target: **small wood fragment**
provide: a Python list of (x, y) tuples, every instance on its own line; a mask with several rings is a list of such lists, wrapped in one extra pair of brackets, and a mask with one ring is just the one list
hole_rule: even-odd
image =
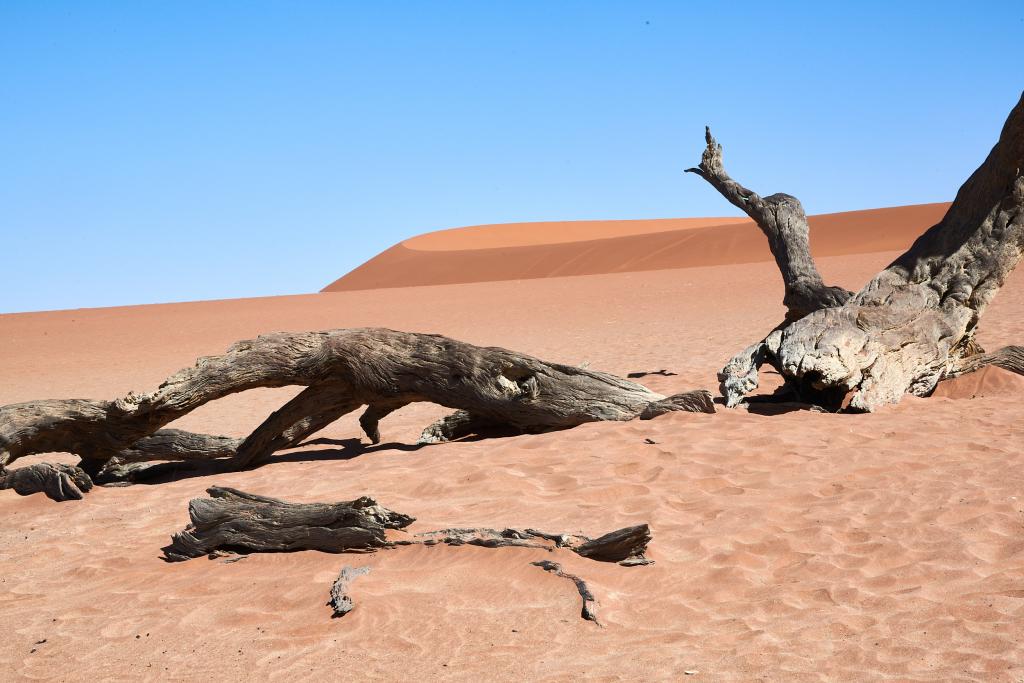
[(332, 585), (328, 604), (333, 610), (332, 618), (342, 617), (354, 608), (354, 602), (347, 592), (350, 584), (353, 580), (370, 572), (370, 567), (365, 566), (356, 568), (345, 566), (341, 569), (339, 576)]
[(380, 507), (372, 498), (362, 497), (352, 501), (333, 503), (296, 504), (223, 487), (212, 487), (206, 491), (211, 497), (193, 499), (189, 504), (191, 523), (182, 531), (174, 534), (171, 544), (163, 549), (167, 561), (180, 561), (211, 554), (218, 550), (237, 552), (278, 552), (310, 549), (328, 552), (366, 552), (389, 546), (384, 534), (387, 529), (401, 529), (412, 523), (415, 518)]

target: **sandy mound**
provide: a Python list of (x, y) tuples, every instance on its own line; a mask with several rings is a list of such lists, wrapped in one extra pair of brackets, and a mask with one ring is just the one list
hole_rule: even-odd
[[(442, 411), (430, 405), (409, 405), (382, 423), (385, 445), (359, 449), (354, 415), (327, 428), (319, 439), (257, 470), (136, 487), (96, 490), (82, 502), (60, 504), (0, 491), (0, 608), (6, 627), (0, 651), (4, 679), (57, 679), (320, 680), (350, 673), (372, 680), (694, 680), (698, 681), (939, 680), (1012, 681), (1024, 678), (1024, 477), (1024, 404), (1019, 394), (963, 401), (916, 399), (874, 415), (825, 415), (797, 412), (769, 417), (734, 410), (714, 415), (675, 414), (647, 422), (593, 424), (565, 432), (407, 449), (422, 427)], [(108, 397), (153, 387), (170, 372), (259, 332), (370, 325), (439, 333), (623, 374), (663, 369), (679, 374), (641, 380), (659, 392), (711, 386), (721, 361), (781, 320), (781, 282), (772, 263), (260, 299), (0, 316), (0, 404), (43, 397)], [(411, 530), (467, 525), (513, 525), (592, 534), (644, 520), (653, 526), (652, 567), (626, 568), (535, 550), (433, 547), (344, 556), (310, 552), (255, 556), (230, 564), (202, 559), (169, 566), (159, 559), (160, 548), (187, 520), (186, 502), (214, 483), (299, 501), (344, 500), (364, 493), (419, 519)], [(179, 423), (187, 429), (243, 435), (294, 393), (293, 389), (248, 391), (200, 409)], [(989, 349), (1024, 339), (1024, 273), (1017, 274), (987, 311), (979, 341)], [(820, 259), (825, 279), (856, 288), (895, 255), (890, 253)], [(579, 596), (569, 583), (528, 564), (550, 558), (588, 579), (599, 600), (604, 629), (579, 619)], [(334, 621), (325, 605), (332, 580), (343, 565), (374, 567), (352, 585), (357, 609)]]
[[(324, 288), (323, 292), (537, 278), (750, 263), (772, 260), (767, 241), (752, 221), (730, 218), (620, 221), (591, 221), (494, 225), (441, 231), (415, 237), (391, 248)], [(811, 216), (813, 253), (819, 257), (905, 249), (927, 228), (940, 220), (948, 204), (930, 204)]]
[(1024, 396), (1024, 376), (1019, 375), (995, 366), (988, 366), (977, 372), (940, 383), (936, 388), (933, 394), (933, 398), (970, 399), (982, 397), (998, 397), (1015, 398)]

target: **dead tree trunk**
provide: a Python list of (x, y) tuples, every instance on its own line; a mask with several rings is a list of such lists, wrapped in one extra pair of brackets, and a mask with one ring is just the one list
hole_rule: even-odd
[[(190, 523), (184, 530), (173, 535), (171, 543), (163, 549), (166, 561), (182, 561), (206, 555), (218, 557), (226, 553), (278, 552), (313, 550), (335, 553), (366, 552), (412, 545), (471, 545), (488, 548), (517, 547), (539, 548), (549, 551), (564, 549), (591, 560), (635, 566), (652, 563), (644, 554), (652, 537), (647, 524), (620, 529), (594, 539), (574, 534), (552, 534), (530, 529), (456, 528), (421, 533), (409, 538), (387, 539), (387, 530), (405, 530), (416, 518), (389, 510), (367, 496), (349, 502), (297, 504), (222, 487), (207, 489), (210, 498), (193, 499), (189, 504)], [(545, 560), (531, 563), (574, 583), (583, 601), (581, 617), (597, 623), (596, 600), (583, 578), (563, 571), (559, 563)], [(346, 566), (333, 584), (329, 603), (336, 617), (349, 613), (355, 604), (347, 592), (352, 579), (370, 571), (368, 567), (353, 570)]]
[(872, 411), (883, 405), (898, 402), (905, 393), (928, 396), (938, 381), (994, 363), (1019, 372), (1024, 369), (1015, 346), (984, 356), (974, 337), (981, 315), (1024, 251), (1024, 96), (1011, 112), (999, 139), (985, 161), (963, 185), (944, 218), (919, 238), (912, 247), (852, 297), (837, 288), (825, 288), (809, 254), (807, 222), (799, 202), (785, 194), (762, 198), (731, 180), (722, 167), (721, 148), (708, 133), (708, 146), (697, 172), (734, 204), (744, 209), (767, 235), (786, 284), (787, 319), (764, 339), (735, 356), (720, 372), (721, 390), (731, 407), (757, 385), (757, 370), (765, 361), (775, 367), (801, 399), (834, 410)]
[[(698, 391), (665, 397), (635, 383), (605, 373), (550, 363), (500, 348), (483, 348), (441, 336), (370, 328), (301, 333), (274, 333), (234, 344), (224, 355), (198, 359), (195, 366), (175, 373), (153, 393), (108, 401), (74, 399), (37, 401), (0, 407), (0, 470), (25, 454), (67, 451), (83, 457), (79, 478), (94, 475), (113, 459), (120, 466), (156, 460), (204, 460), (227, 457), (226, 467), (236, 469), (259, 465), (277, 450), (294, 447), (343, 415), (366, 405), (360, 424), (372, 442), (379, 442), (379, 420), (402, 406), (419, 401), (434, 402), (460, 411), (425, 429), (423, 442), (445, 441), (494, 425), (527, 433), (562, 429), (593, 421), (647, 419), (674, 410), (715, 412), (709, 392)], [(289, 384), (307, 387), (242, 440), (161, 428), (211, 400), (256, 387), (281, 387)], [(38, 490), (59, 491), (54, 484), (41, 481)]]

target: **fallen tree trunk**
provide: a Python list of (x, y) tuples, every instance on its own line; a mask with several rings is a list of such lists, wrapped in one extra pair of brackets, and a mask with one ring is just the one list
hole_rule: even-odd
[(985, 355), (974, 338), (982, 313), (1020, 259), (1024, 245), (1024, 95), (1011, 112), (992, 152), (961, 188), (945, 217), (917, 240), (911, 248), (854, 295), (823, 285), (810, 256), (806, 218), (796, 198), (778, 194), (763, 199), (730, 179), (722, 167), (721, 148), (707, 132), (707, 146), (700, 167), (692, 169), (753, 218), (768, 237), (786, 285), (787, 319), (764, 339), (732, 358), (719, 374), (721, 390), (729, 407), (738, 404), (757, 384), (757, 369), (767, 362), (783, 375), (788, 389), (802, 400), (833, 410), (872, 411), (885, 404), (898, 402), (904, 394), (930, 395), (937, 382), (996, 362), (1019, 373), (1023, 367), (1016, 346)]
[[(405, 530), (416, 518), (381, 507), (373, 498), (364, 496), (351, 502), (296, 504), (223, 487), (213, 487), (207, 490), (210, 498), (193, 499), (189, 504), (190, 523), (184, 530), (173, 535), (171, 543), (163, 549), (165, 561), (182, 561), (202, 556), (219, 557), (229, 553), (276, 552), (315, 550), (334, 553), (366, 552), (412, 545), (471, 545), (488, 548), (523, 547), (552, 551), (564, 549), (591, 560), (635, 566), (652, 563), (644, 554), (652, 537), (647, 524), (620, 529), (593, 539), (578, 534), (552, 534), (530, 529), (455, 528), (420, 533), (410, 538), (387, 539), (387, 530)], [(355, 606), (347, 590), (353, 579), (370, 571), (368, 567), (356, 569), (344, 567), (332, 586), (329, 603), (336, 618), (346, 614)], [(596, 599), (583, 578), (563, 571), (560, 563), (544, 560), (531, 563), (574, 583), (583, 601), (581, 617), (599, 624), (596, 613)]]
[[(521, 432), (538, 432), (568, 428), (590, 421), (646, 419), (671, 411), (715, 412), (709, 392), (697, 391), (666, 397), (643, 386), (606, 373), (551, 363), (501, 348), (476, 346), (437, 335), (411, 333), (375, 328), (299, 333), (274, 333), (234, 344), (224, 355), (200, 358), (195, 365), (172, 375), (155, 392), (108, 401), (74, 399), (37, 401), (0, 407), (0, 468), (32, 453), (69, 452), (83, 457), (78, 478), (98, 474), (112, 459), (118, 466), (105, 470), (110, 478), (132, 470), (127, 464), (157, 460), (202, 460), (227, 458), (226, 468), (237, 469), (261, 465), (273, 452), (295, 446), (340, 417), (365, 405), (360, 424), (373, 443), (380, 441), (379, 420), (409, 403), (427, 400), (459, 411), (426, 429), (422, 441), (426, 443), (448, 440), (496, 426)], [(281, 387), (291, 385), (307, 387), (242, 440), (161, 428), (211, 400), (256, 387)], [(42, 482), (37, 490), (56, 491), (55, 485)]]

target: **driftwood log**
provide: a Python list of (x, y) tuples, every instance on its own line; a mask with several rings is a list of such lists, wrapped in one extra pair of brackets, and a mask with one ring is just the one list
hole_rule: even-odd
[(300, 550), (315, 550), (338, 553), (376, 550), (390, 545), (385, 534), (388, 529), (402, 529), (415, 521), (413, 517), (392, 511), (379, 505), (372, 498), (362, 497), (352, 501), (333, 503), (294, 504), (225, 487), (212, 487), (206, 490), (211, 498), (196, 498), (189, 502), (190, 523), (187, 528), (173, 536), (171, 544), (163, 549), (167, 561), (179, 561), (211, 554), (216, 551), (233, 552), (280, 552)]
[(699, 167), (687, 169), (705, 179), (729, 201), (746, 212), (766, 235), (785, 284), (786, 319), (765, 338), (733, 357), (718, 375), (727, 405), (735, 406), (758, 385), (758, 369), (767, 362), (785, 378), (787, 391), (802, 401), (834, 410), (872, 411), (907, 394), (928, 396), (939, 381), (994, 364), (1024, 374), (1022, 347), (1008, 347), (987, 355), (974, 339), (983, 312), (1024, 253), (1024, 95), (1011, 112), (991, 153), (960, 189), (944, 218), (856, 294), (824, 283), (810, 254), (808, 221), (799, 200), (785, 193), (762, 197), (733, 180), (724, 169), (721, 147), (707, 130), (706, 147)]
[[(591, 560), (635, 566), (652, 563), (644, 554), (652, 536), (647, 524), (620, 529), (593, 539), (578, 534), (552, 534), (530, 529), (455, 528), (420, 533), (408, 538), (387, 539), (387, 530), (403, 530), (415, 521), (413, 517), (384, 508), (370, 497), (335, 503), (296, 504), (223, 487), (212, 487), (206, 491), (210, 497), (193, 499), (189, 504), (190, 523), (184, 530), (173, 535), (171, 543), (163, 549), (165, 561), (182, 561), (202, 556), (219, 557), (229, 553), (278, 552), (313, 550), (336, 553), (366, 552), (412, 545), (471, 545), (488, 548), (519, 547), (538, 548), (550, 551), (564, 549)], [(335, 618), (348, 613), (355, 606), (347, 588), (353, 579), (370, 571), (367, 567), (356, 569), (344, 567), (333, 585), (328, 605), (333, 608)], [(596, 599), (582, 578), (563, 571), (560, 563), (544, 560), (533, 564), (572, 581), (583, 599), (582, 618), (598, 623), (596, 612)]]
[[(480, 347), (437, 335), (410, 333), (374, 328), (298, 333), (275, 333), (236, 343), (224, 355), (200, 358), (194, 366), (173, 374), (155, 392), (108, 401), (77, 399), (36, 401), (0, 407), (0, 488), (13, 488), (22, 493), (42, 490), (59, 500), (79, 497), (67, 484), (68, 477), (81, 483), (104, 472), (104, 484), (131, 475), (133, 463), (167, 460), (222, 460), (223, 469), (239, 469), (261, 465), (276, 451), (291, 448), (344, 415), (366, 405), (359, 424), (373, 443), (380, 441), (379, 422), (390, 413), (412, 402), (429, 401), (457, 410), (424, 430), (420, 443), (436, 443), (495, 428), (531, 433), (562, 429), (593, 421), (647, 419), (672, 411), (714, 412), (710, 392), (694, 391), (667, 397), (611, 374), (547, 362), (502, 348)], [(306, 386), (244, 439), (194, 433), (162, 427), (212, 400), (257, 387), (281, 387), (291, 385)], [(68, 451), (83, 458), (72, 476), (66, 468), (41, 469), (31, 478), (4, 469), (27, 454)]]

